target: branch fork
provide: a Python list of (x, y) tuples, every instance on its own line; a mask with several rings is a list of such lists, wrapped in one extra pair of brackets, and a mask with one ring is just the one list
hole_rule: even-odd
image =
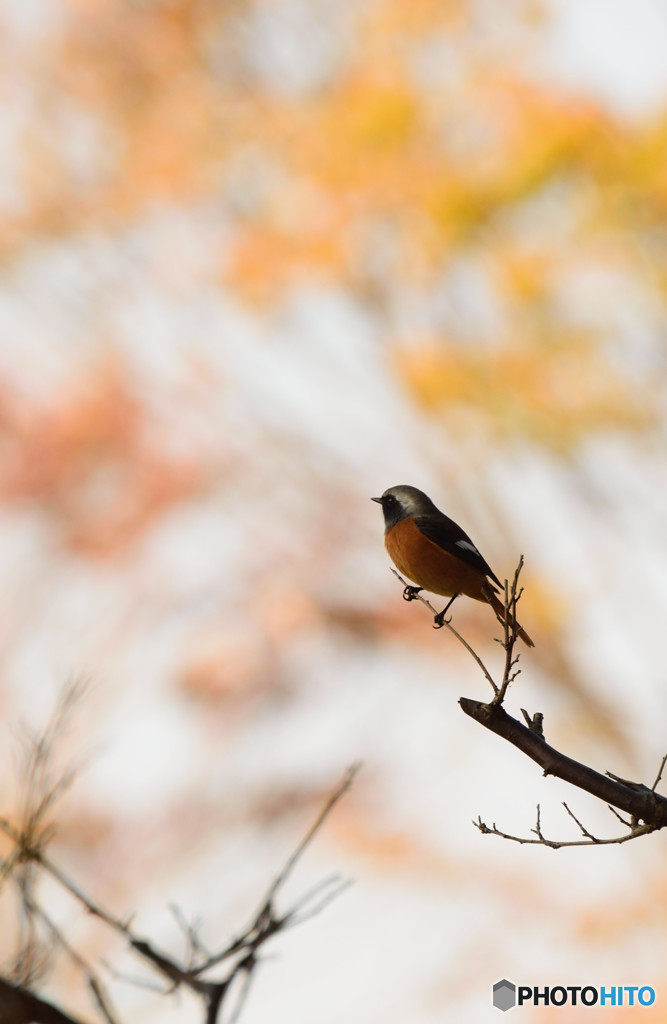
[[(542, 831), (538, 804), (536, 827), (531, 830), (535, 838), (513, 836), (484, 823), (480, 817), (472, 823), (484, 834), (492, 834), (518, 843), (539, 844), (555, 849), (568, 846), (601, 845), (625, 842), (667, 827), (667, 799), (656, 792), (667, 761), (667, 753), (662, 760), (653, 786), (622, 779), (610, 772), (603, 774), (565, 755), (547, 743), (544, 734), (544, 715), (540, 712), (530, 714), (522, 708), (525, 725), (505, 711), (503, 704), (509, 688), (520, 672), (514, 649), (518, 636), (517, 605), (524, 591), (518, 584), (524, 560), (521, 556), (512, 580), (504, 582), (504, 619), (498, 617), (503, 627), (503, 638), (498, 640), (505, 653), (502, 678), (498, 684), (480, 657), (444, 615), (449, 605), (440, 614), (421, 593), (420, 588), (412, 587), (392, 568), (394, 574), (404, 586), (403, 596), (407, 600), (417, 599), (433, 613), (436, 627), (444, 626), (465, 648), (477, 664), (493, 692), (492, 700), (483, 702), (464, 697), (460, 698), (459, 704), (464, 713), (481, 725), (505, 739), (542, 767), (545, 776), (553, 775), (591, 794), (604, 802), (627, 830), (623, 835), (608, 839), (599, 838), (586, 828), (564, 802), (565, 811), (581, 831), (582, 840), (548, 840)], [(628, 814), (627, 820), (618, 810)]]

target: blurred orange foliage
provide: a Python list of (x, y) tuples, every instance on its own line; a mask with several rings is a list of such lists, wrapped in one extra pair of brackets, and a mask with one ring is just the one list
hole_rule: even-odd
[(585, 337), (552, 339), (549, 345), (508, 344), (500, 348), (472, 347), (427, 341), (406, 350), (399, 349), (393, 354), (397, 370), (416, 400), (432, 413), (453, 414), (461, 404), (477, 408), (491, 430), (510, 436), (527, 436), (550, 448), (566, 451), (577, 441), (598, 429), (639, 429), (655, 426), (659, 411), (659, 395), (638, 395), (612, 366), (600, 357), (593, 344)]
[(7, 502), (35, 502), (48, 509), (61, 531), (61, 540), (72, 548), (97, 557), (110, 556), (142, 534), (162, 509), (198, 491), (204, 482), (202, 467), (157, 450), (148, 440), (146, 412), (131, 393), (121, 373), (107, 364), (84, 374), (80, 381), (61, 395), (53, 405), (43, 408), (17, 401), (8, 390), (0, 398), (0, 443), (3, 453), (3, 467), (0, 473), (0, 495)]
[[(499, 428), (565, 448), (590, 428), (643, 428), (653, 415), (632, 398), (619, 375), (606, 366), (593, 331), (582, 327), (555, 340), (536, 325), (535, 313), (547, 313), (552, 274), (577, 259), (571, 245), (526, 248), (506, 218), (551, 183), (568, 182), (568, 207), (584, 207), (574, 235), (579, 246), (600, 244), (623, 257), (630, 273), (643, 271), (642, 245), (631, 238), (646, 231), (654, 280), (667, 284), (666, 250), (654, 242), (667, 205), (666, 122), (663, 115), (635, 127), (615, 121), (601, 107), (533, 80), (475, 43), (474, 11), (464, 2), (381, 0), (350, 16), (348, 45), (326, 81), (295, 96), (267, 84), (247, 52), (247, 24), (263, 7), (248, 0), (222, 6), (209, 0), (129, 5), (119, 0), (92, 3), (69, 0), (57, 39), (37, 68), (33, 116), (21, 137), (24, 202), (3, 211), (2, 254), (8, 261), (33, 238), (123, 224), (156, 201), (191, 201), (223, 205), (229, 230), (219, 242), (219, 280), (248, 303), (273, 303), (304, 278), (347, 283), (386, 309), (396, 288), (427, 288), (441, 277), (459, 253), (494, 254), (498, 281), (511, 314), (512, 336), (499, 337), (495, 354), (457, 351), (444, 330), (410, 355), (397, 354), (394, 369), (416, 399), (431, 409), (469, 403)], [(54, 127), (65, 118), (88, 129), (88, 170), (83, 174), (66, 146), (54, 145)], [(151, 484), (146, 502), (165, 500)], [(99, 424), (91, 428), (90, 446), (99, 445)], [(85, 416), (78, 417), (76, 430), (85, 432)], [(172, 478), (166, 490), (187, 485)]]

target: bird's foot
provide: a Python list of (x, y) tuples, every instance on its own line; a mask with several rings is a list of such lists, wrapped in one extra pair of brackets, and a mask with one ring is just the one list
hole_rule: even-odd
[(434, 628), (438, 629), (443, 627), (443, 625), (451, 623), (451, 615), (449, 619), (445, 619), (446, 613), (459, 595), (455, 593), (450, 599), (445, 607), (438, 613), (434, 617)]
[(422, 587), (418, 587), (410, 585), (408, 585), (404, 588), (403, 595), (403, 599), (409, 602), (416, 599), (418, 595), (423, 589)]

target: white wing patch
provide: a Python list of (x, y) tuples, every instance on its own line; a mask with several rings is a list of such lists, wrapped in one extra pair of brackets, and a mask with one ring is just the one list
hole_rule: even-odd
[(477, 548), (471, 542), (464, 540), (456, 540), (456, 546), (466, 549), (481, 557), (481, 556)]

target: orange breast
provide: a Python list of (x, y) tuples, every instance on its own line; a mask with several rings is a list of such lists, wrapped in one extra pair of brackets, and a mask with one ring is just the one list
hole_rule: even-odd
[(420, 532), (413, 519), (405, 519), (393, 526), (385, 535), (385, 544), (387, 551), (400, 573), (421, 587), (435, 594), (449, 597), (455, 594), (462, 594), (480, 601), (487, 601), (486, 576), (459, 558), (445, 551)]

